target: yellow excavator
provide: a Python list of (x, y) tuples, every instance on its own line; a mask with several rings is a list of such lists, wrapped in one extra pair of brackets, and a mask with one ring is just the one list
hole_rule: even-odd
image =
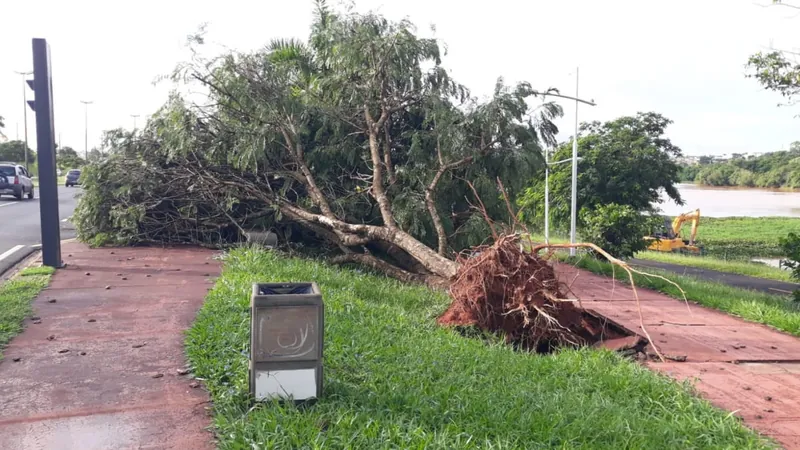
[[(649, 243), (648, 250), (655, 251), (681, 253), (695, 255), (701, 255), (705, 254), (704, 247), (696, 242), (696, 238), (700, 219), (700, 209), (694, 211), (678, 215), (670, 224), (669, 218), (665, 218), (663, 229), (657, 231), (651, 236), (646, 236), (645, 239)], [(680, 234), (683, 224), (689, 221), (692, 223), (690, 239), (686, 240), (681, 238)]]

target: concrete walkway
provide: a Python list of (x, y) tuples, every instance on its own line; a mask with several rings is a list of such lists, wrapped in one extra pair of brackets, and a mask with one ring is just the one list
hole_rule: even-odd
[(68, 267), (55, 273), (50, 286), (34, 301), (35, 318), (26, 321), (25, 331), (11, 342), (0, 365), (0, 448), (7, 449), (196, 449), (213, 448), (212, 435), (204, 429), (211, 424), (206, 408), (209, 400), (203, 389), (186, 374), (182, 332), (190, 326), (219, 268), (209, 251), (189, 249), (128, 248), (124, 249), (90, 249), (78, 243), (63, 244), (63, 258)]
[[(653, 291), (638, 289), (645, 327), (662, 353), (672, 357), (687, 357), (685, 362), (648, 363), (650, 367), (680, 380), (692, 379), (699, 394), (720, 408), (735, 412), (750, 427), (774, 439), (787, 448), (800, 450), (800, 339), (761, 325), (745, 321), (718, 311), (691, 304), (689, 312), (683, 302)], [(641, 334), (641, 329), (637, 306), (631, 289), (619, 282), (565, 265), (558, 264), (557, 272), (559, 276), (581, 300), (584, 307), (595, 311), (628, 328)]]

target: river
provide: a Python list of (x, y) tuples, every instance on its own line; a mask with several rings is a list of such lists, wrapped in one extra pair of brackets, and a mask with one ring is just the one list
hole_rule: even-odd
[(684, 206), (677, 205), (662, 192), (663, 202), (660, 206), (664, 214), (672, 216), (699, 208), (703, 217), (729, 217), (733, 216), (748, 217), (800, 217), (800, 191), (787, 191), (731, 187), (713, 187), (682, 183), (677, 185), (680, 194), (685, 202)]

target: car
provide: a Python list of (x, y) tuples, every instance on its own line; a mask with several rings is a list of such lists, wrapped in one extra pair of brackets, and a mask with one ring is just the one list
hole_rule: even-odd
[(34, 186), (30, 175), (24, 166), (11, 162), (0, 162), (0, 196), (5, 195), (12, 195), (18, 200), (22, 200), (25, 195), (30, 199), (34, 199)]
[(66, 187), (70, 187), (80, 185), (80, 179), (81, 171), (77, 169), (69, 170), (66, 176), (65, 185)]

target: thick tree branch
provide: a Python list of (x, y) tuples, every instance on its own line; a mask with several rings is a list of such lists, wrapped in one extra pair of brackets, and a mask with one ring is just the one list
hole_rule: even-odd
[(395, 184), (397, 181), (391, 157), (391, 146), (392, 142), (389, 127), (390, 123), (388, 120), (384, 125), (384, 162), (387, 172), (389, 179), (390, 186), (391, 185)]
[[(287, 202), (278, 200), (278, 208), (289, 217), (297, 217), (306, 221), (323, 225), (333, 231), (355, 234), (359, 236), (394, 244), (418, 260), (428, 270), (432, 273), (449, 279), (456, 274), (457, 266), (455, 262), (440, 255), (407, 233), (397, 228), (391, 228), (384, 226), (378, 226), (362, 224), (353, 224), (319, 214), (312, 213)], [(274, 204), (276, 199), (270, 199)]]
[(298, 142), (294, 142), (292, 138), (284, 128), (280, 128), (286, 144), (287, 148), (295, 161), (304, 177), (310, 194), (319, 207), (323, 214), (330, 217), (335, 217), (335, 216), (327, 200), (322, 192), (317, 185), (313, 176), (304, 160), (304, 153), (302, 145)]
[(368, 105), (364, 105), (365, 118), (368, 126), (368, 137), (373, 169), (373, 178), (370, 192), (376, 200), (378, 204), (384, 224), (391, 229), (396, 229), (397, 225), (394, 219), (390, 203), (385, 191), (383, 184), (383, 175), (382, 164), (378, 140), (378, 134), (382, 127), (388, 117), (388, 113), (384, 109), (378, 121), (374, 120), (372, 114), (370, 113)]
[(390, 264), (370, 254), (364, 253), (346, 253), (332, 259), (333, 264), (338, 264), (357, 263), (369, 267), (386, 275), (404, 282), (411, 283), (424, 283), (432, 287), (443, 287), (447, 284), (447, 280), (437, 276), (412, 273)]

